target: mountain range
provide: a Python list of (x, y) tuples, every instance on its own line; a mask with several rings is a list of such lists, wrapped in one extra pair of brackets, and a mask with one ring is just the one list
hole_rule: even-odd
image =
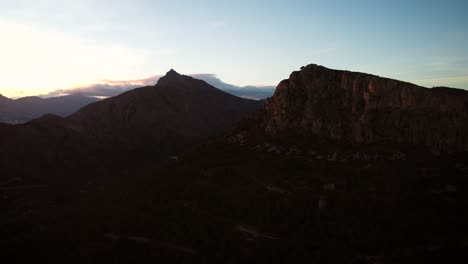
[[(64, 117), (69, 116), (88, 104), (99, 101), (99, 98), (105, 98), (112, 97), (140, 87), (136, 85), (123, 82), (123, 84), (112, 84), (114, 85), (98, 84), (92, 85), (87, 87), (64, 90), (59, 90), (51, 93), (46, 97), (35, 96), (19, 98), (14, 100), (0, 95), (0, 122), (3, 123), (17, 124), (26, 122), (34, 119), (46, 114), (52, 114)], [(269, 97), (273, 95), (275, 87), (271, 86), (246, 86), (244, 87), (232, 85), (224, 82), (212, 74), (196, 74), (191, 76), (198, 79), (203, 80), (214, 87), (233, 95), (244, 98), (256, 100), (261, 100)], [(157, 76), (154, 78), (145, 79), (144, 82), (149, 83), (156, 83), (163, 76)], [(59, 94), (69, 94), (65, 96), (56, 96)]]
[(25, 97), (14, 100), (0, 95), (0, 122), (7, 123), (23, 123), (39, 117), (46, 114), (53, 114), (61, 116), (67, 116), (73, 113), (79, 109), (91, 103), (99, 101), (96, 98), (75, 94), (71, 95), (50, 98), (32, 97)]
[(77, 262), (249, 263), (465, 263), (468, 258), (468, 215), (465, 209), (468, 202), (468, 91), (448, 88), (430, 89), (399, 81), (363, 73), (335, 70), (312, 64), (301, 68), (279, 83), (273, 96), (265, 101), (248, 100), (228, 94), (202, 81), (171, 70), (154, 85), (135, 89), (114, 97), (90, 104), (68, 117), (46, 115), (20, 125), (0, 124), (0, 190), (1, 195), (0, 245), (2, 258), (20, 261)]
[(20, 170), (26, 170), (27, 175), (35, 166), (22, 167), (17, 165), (25, 160), (32, 160), (38, 164), (60, 164), (66, 161), (86, 160), (96, 155), (106, 160), (121, 155), (137, 155), (152, 159), (157, 156), (172, 155), (183, 148), (207, 138), (234, 128), (236, 123), (261, 107), (262, 102), (237, 97), (215, 88), (203, 81), (179, 74), (172, 69), (153, 86), (138, 88), (124, 93), (120, 95), (90, 104), (66, 118), (49, 114), (21, 125), (5, 127), (0, 133), (0, 156), (4, 162), (4, 168), (12, 168), (12, 174), (18, 174)]

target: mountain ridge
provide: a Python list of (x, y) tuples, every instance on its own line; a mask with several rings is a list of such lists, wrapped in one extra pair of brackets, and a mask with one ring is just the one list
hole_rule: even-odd
[[(395, 147), (388, 145), (370, 147), (361, 143), (348, 147), (353, 141), (352, 125), (363, 120), (363, 129), (370, 130), (385, 123), (429, 115), (428, 120), (438, 125), (438, 117), (447, 113), (456, 120), (466, 121), (460, 114), (456, 101), (465, 97), (453, 90), (436, 89), (426, 98), (410, 87), (401, 97), (398, 87), (408, 87), (406, 83), (376, 79), (372, 76), (349, 72), (344, 79), (341, 72), (313, 67), (293, 74), (280, 84), (276, 95), (262, 108), (261, 103), (230, 96), (201, 81), (185, 76), (169, 76), (156, 85), (144, 87), (89, 105), (67, 118), (49, 114), (21, 125), (0, 125), (0, 190), (2, 194), (2, 244), (8, 257), (23, 258), (30, 262), (44, 259), (69, 260), (79, 256), (78, 262), (115, 259), (161, 262), (224, 263), (268, 262), (276, 263), (445, 263), (467, 258), (467, 214), (463, 214), (468, 198), (468, 153), (446, 153), (435, 155), (406, 141)], [(369, 90), (369, 79), (374, 84), (382, 84), (384, 91)], [(316, 139), (337, 144), (306, 144)], [(320, 122), (326, 129), (314, 130), (313, 121)], [(258, 115), (241, 122), (235, 122), (254, 113)], [(398, 131), (409, 122), (396, 123)], [(376, 118), (367, 120), (369, 109)], [(448, 98), (446, 103), (440, 105), (440, 98)], [(402, 105), (412, 106), (401, 113)], [(286, 135), (285, 145), (279, 140)], [(427, 102), (434, 108), (425, 109)]]
[(98, 99), (77, 94), (47, 98), (43, 98), (36, 96), (29, 96), (16, 99), (12, 99), (5, 97), (0, 97), (0, 122), (4, 122), (23, 123), (34, 119), (46, 114), (55, 114), (64, 117), (69, 115), (80, 109), (82, 107), (88, 104), (99, 101)]
[(70, 116), (67, 120), (68, 126), (87, 135), (92, 135), (105, 145), (111, 145), (115, 140), (130, 148), (135, 144), (141, 147), (149, 144), (163, 148), (163, 145), (173, 145), (184, 145), (188, 141), (197, 138), (203, 138), (232, 127), (242, 118), (249, 113), (254, 111), (261, 106), (260, 102), (240, 98), (224, 92), (203, 81), (179, 74), (172, 69), (153, 86), (138, 88), (87, 106)]
[(381, 142), (394, 142), (399, 144), (420, 145), (436, 150), (449, 151), (468, 151), (468, 91), (450, 88), (425, 88), (409, 83), (364, 73), (329, 69), (315, 64), (310, 64), (299, 71), (293, 72), (288, 79), (281, 81), (276, 90), (274, 96), (267, 100), (261, 119), (262, 129), (269, 135), (297, 133), (305, 137), (315, 137), (319, 139), (356, 145), (371, 144)]

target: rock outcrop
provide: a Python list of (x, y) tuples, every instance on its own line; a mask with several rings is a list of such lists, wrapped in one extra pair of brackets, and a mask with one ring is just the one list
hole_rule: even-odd
[(438, 87), (430, 89), (404, 82), (362, 73), (328, 69), (322, 66), (311, 64), (291, 74), (289, 79), (280, 82), (273, 97), (268, 100), (264, 108), (261, 123), (262, 128), (267, 134), (275, 136), (292, 133), (321, 140), (359, 145), (383, 142), (423, 146), (442, 151), (468, 151), (468, 92), (464, 90)]

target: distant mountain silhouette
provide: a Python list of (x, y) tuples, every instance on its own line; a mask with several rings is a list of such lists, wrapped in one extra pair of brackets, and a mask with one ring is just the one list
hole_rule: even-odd
[(99, 101), (99, 99), (76, 94), (74, 95), (70, 95), (50, 98), (32, 97), (25, 97), (14, 100), (0, 95), (0, 122), (13, 123), (23, 123), (46, 114), (53, 114), (65, 117), (75, 112), (81, 108), (91, 103)]
[(270, 97), (274, 94), (275, 88), (273, 87), (262, 87), (250, 86), (247, 86), (243, 87), (237, 87), (230, 89), (223, 90), (226, 92), (243, 98), (259, 100), (263, 100)]
[(0, 95), (0, 102), (4, 102), (9, 100), (10, 99), (6, 97), (1, 94)]
[(191, 75), (192, 77), (203, 80), (215, 87), (228, 93), (235, 95), (239, 97), (258, 100), (264, 99), (272, 96), (275, 90), (275, 86), (238, 86), (227, 83), (218, 78), (216, 75), (210, 74), (194, 74), (196, 75)]
[(321, 66), (311, 64), (290, 75), (289, 79), (283, 81), (279, 84), (273, 97), (267, 101), (261, 121), (262, 127), (268, 135), (278, 136), (295, 135), (309, 140), (313, 138), (319, 141), (326, 141), (344, 144), (361, 145), (386, 142), (417, 146), (425, 146), (438, 151), (468, 151), (468, 91), (448, 88), (425, 88), (413, 84), (362, 73), (327, 69)]

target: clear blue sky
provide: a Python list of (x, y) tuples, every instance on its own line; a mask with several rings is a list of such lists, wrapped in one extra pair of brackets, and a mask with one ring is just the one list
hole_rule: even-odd
[(226, 82), (238, 85), (275, 85), (301, 66), (312, 63), (334, 68), (366, 72), (417, 83), (426, 86), (443, 85), (468, 89), (468, 0), (424, 1), (407, 0), (351, 1), (291, 0), (287, 1), (267, 0), (231, 1), (215, 0), (186, 1), (130, 0), (49, 0), (0, 0), (0, 93), (13, 96), (21, 91), (25, 94), (38, 94), (49, 90), (91, 83), (100, 79), (121, 80), (137, 79), (164, 73), (172, 68), (182, 73), (214, 73)]

